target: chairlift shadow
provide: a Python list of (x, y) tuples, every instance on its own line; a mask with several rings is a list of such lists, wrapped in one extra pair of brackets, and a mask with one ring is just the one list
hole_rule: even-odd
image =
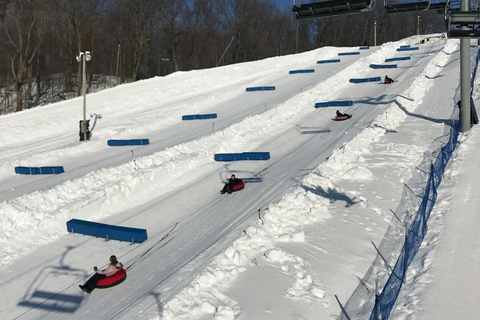
[(394, 133), (398, 133), (398, 131), (389, 129), (386, 128), (377, 124), (373, 124), (372, 127), (375, 128), (379, 128), (385, 130), (385, 134)]
[(237, 179), (241, 179), (244, 183), (258, 183), (263, 181), (263, 178), (254, 172), (245, 170), (230, 170), (228, 169), (228, 165), (225, 165), (226, 169), (226, 170), (219, 172), (222, 183), (228, 183), (228, 181), (231, 175), (235, 175)]
[(442, 66), (441, 66), (437, 64), (434, 65), (441, 68), (444, 68), (453, 63), (461, 59), (459, 57), (450, 61), (446, 64)]
[(425, 75), (425, 78), (430, 79), (428, 80), (432, 80), (443, 77), (444, 75), (445, 74), (440, 74), (438, 75), (437, 75), (433, 77), (427, 76), (429, 75)]
[(442, 48), (442, 52), (447, 55), (452, 55), (460, 51), (459, 49), (455, 50), (452, 52), (451, 53), (447, 52), (443, 49)]
[(299, 133), (304, 134), (319, 134), (326, 133), (330, 134), (331, 130), (329, 128), (315, 127), (304, 127), (297, 125), (296, 124), (295, 128)]
[(444, 124), (448, 126), (453, 126), (453, 121), (450, 119), (439, 119), (426, 116), (409, 112), (405, 107), (396, 100), (394, 102), (400, 110), (401, 110), (408, 116), (409, 116), (421, 119), (435, 123)]
[(64, 276), (69, 278), (73, 277), (77, 280), (72, 284), (69, 287), (77, 283), (81, 279), (85, 279), (88, 275), (86, 271), (82, 269), (71, 268), (71, 267), (63, 263), (65, 257), (68, 252), (75, 248), (75, 247), (68, 246), (66, 251), (60, 256), (59, 266), (47, 266), (42, 268), (31, 285), (27, 289), (22, 299), (17, 305), (20, 306), (29, 308), (24, 314), (33, 309), (40, 309), (64, 313), (74, 313), (80, 306), (85, 296), (80, 292), (74, 295), (70, 294), (62, 293), (66, 288), (59, 292), (55, 292), (41, 289), (44, 287), (48, 287), (48, 281), (52, 278), (56, 278)]
[(356, 201), (356, 197), (352, 198), (349, 197), (344, 193), (331, 188), (328, 188), (328, 190), (325, 190), (321, 187), (312, 188), (307, 186), (301, 186), (307, 191), (309, 191), (322, 197), (329, 199), (330, 203), (333, 203), (337, 201), (342, 201), (346, 202), (345, 207), (350, 207), (360, 202), (360, 200)]
[(150, 295), (154, 298), (157, 305), (157, 310), (158, 314), (162, 314), (164, 310), (163, 306), (161, 302), (161, 295), (155, 292), (151, 292)]

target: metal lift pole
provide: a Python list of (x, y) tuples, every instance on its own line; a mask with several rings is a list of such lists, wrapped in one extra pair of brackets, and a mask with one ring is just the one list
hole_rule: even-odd
[[(470, 38), (463, 38), (463, 36), (460, 40), (460, 65), (461, 95), (461, 107), (460, 132), (466, 132), (470, 129), (471, 125), (471, 117), (470, 94), (471, 90), (470, 85), (470, 42)], [(469, 0), (461, 0), (460, 11), (469, 11)], [(462, 27), (462, 30), (468, 30), (468, 27)]]

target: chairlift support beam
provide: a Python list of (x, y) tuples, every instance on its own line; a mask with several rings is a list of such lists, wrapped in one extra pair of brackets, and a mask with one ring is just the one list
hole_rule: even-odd
[(297, 19), (299, 20), (316, 18), (352, 14), (366, 12), (371, 11), (374, 5), (374, 0), (330, 0), (332, 1), (317, 2), (299, 5), (300, 6), (294, 5), (292, 10), (295, 14)]

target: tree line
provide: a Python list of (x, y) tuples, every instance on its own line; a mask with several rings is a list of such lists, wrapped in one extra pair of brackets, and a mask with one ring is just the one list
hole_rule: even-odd
[(62, 90), (81, 94), (81, 65), (75, 59), (79, 52), (90, 51), (93, 59), (87, 63), (87, 73), (115, 77), (122, 83), (168, 74), (177, 71), (207, 68), (305, 51), (324, 46), (346, 46), (373, 45), (373, 25), (377, 20), (377, 45), (412, 35), (417, 33), (417, 16), (421, 16), (420, 33), (441, 32), (445, 30), (443, 16), (432, 12), (419, 12), (386, 15), (381, 3), (371, 12), (352, 15), (297, 21), (290, 6), (280, 7), (272, 0), (0, 0), (0, 89), (0, 109), (2, 98), (13, 92), (16, 112), (32, 106), (25, 103), (34, 93), (40, 98), (42, 80), (55, 76), (61, 76), (63, 80)]

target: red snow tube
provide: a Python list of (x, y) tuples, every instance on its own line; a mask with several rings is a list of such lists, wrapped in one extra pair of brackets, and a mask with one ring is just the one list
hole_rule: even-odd
[(244, 182), (242, 182), (244, 181), (240, 182), (234, 185), (233, 188), (232, 192), (238, 191), (243, 189), (244, 187)]
[(351, 118), (351, 115), (345, 115), (341, 116), (337, 116), (333, 119), (336, 121), (341, 121), (346, 120)]
[(108, 288), (116, 285), (124, 281), (125, 280), (127, 275), (125, 269), (121, 269), (111, 276), (104, 278), (101, 279), (97, 282), (96, 287), (99, 288)]

